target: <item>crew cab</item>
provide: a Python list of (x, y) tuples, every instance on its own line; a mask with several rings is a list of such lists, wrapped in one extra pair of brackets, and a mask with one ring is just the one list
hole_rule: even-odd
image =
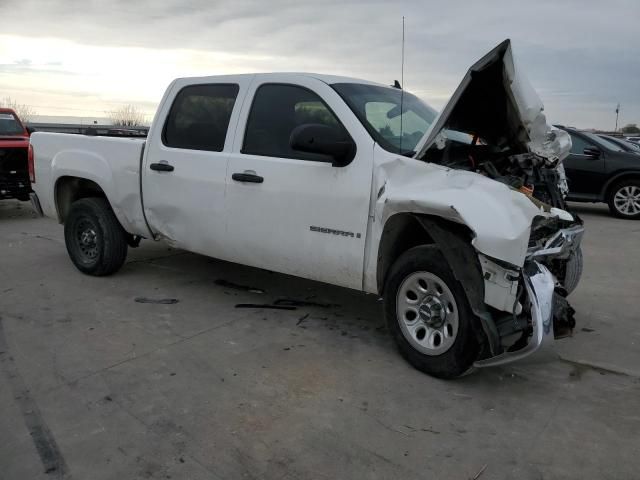
[(141, 238), (166, 241), (173, 246), (221, 259), (381, 295), (389, 328), (403, 356), (419, 370), (445, 379), (460, 376), (472, 368), (503, 364), (520, 359), (551, 343), (555, 336), (568, 334), (575, 324), (567, 297), (580, 278), (582, 222), (563, 207), (566, 185), (560, 163), (571, 147), (568, 135), (547, 125), (540, 101), (513, 61), (510, 42), (506, 40), (473, 65), (440, 115), (412, 94), (398, 88), (351, 78), (305, 73), (274, 73), (176, 79), (166, 90), (146, 140), (35, 133), (31, 141), (35, 156), (34, 203), (37, 210), (63, 224), (67, 251), (78, 270), (91, 275), (111, 275), (124, 264), (128, 247), (136, 246)]
[(16, 199), (24, 201), (29, 201), (31, 189), (28, 170), (29, 132), (13, 109), (5, 108), (0, 108), (0, 199)]

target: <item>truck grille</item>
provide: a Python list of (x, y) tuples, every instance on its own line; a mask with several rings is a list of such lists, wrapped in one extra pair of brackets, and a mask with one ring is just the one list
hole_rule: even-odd
[(26, 148), (0, 148), (0, 199), (13, 198), (17, 198), (26, 199), (31, 191), (31, 187), (28, 173), (27, 152)]

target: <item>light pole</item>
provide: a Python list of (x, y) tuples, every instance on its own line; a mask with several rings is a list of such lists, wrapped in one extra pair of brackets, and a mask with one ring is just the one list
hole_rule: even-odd
[(614, 133), (617, 133), (618, 122), (618, 118), (620, 109), (620, 104), (618, 103), (615, 111), (616, 113), (616, 120)]

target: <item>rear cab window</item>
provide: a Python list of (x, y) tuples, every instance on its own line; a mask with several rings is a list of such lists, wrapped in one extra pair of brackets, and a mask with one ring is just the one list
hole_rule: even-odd
[(162, 132), (162, 141), (165, 146), (174, 148), (220, 152), (224, 149), (225, 141), (229, 124), (239, 90), (239, 86), (235, 84), (208, 84), (204, 85), (185, 86), (176, 96), (170, 110)]
[(0, 112), (0, 136), (15, 135), (20, 135), (25, 133), (23, 127), (17, 119), (12, 113), (4, 112)]

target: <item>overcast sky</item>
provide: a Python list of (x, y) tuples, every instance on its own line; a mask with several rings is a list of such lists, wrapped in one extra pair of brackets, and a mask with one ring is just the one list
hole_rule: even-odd
[(401, 16), (406, 16), (405, 87), (438, 109), (442, 107), (470, 65), (504, 38), (512, 38), (515, 55), (544, 102), (549, 120), (579, 127), (614, 128), (616, 103), (621, 102), (620, 124), (640, 123), (640, 2), (636, 0), (485, 0), (481, 2), (415, 0), (407, 2), (343, 0), (337, 1), (235, 0), (0, 0), (0, 98), (10, 96), (19, 102), (32, 105), (40, 115), (99, 116), (123, 104), (134, 103), (151, 117), (168, 83), (176, 76), (206, 75), (267, 71), (309, 71), (355, 76), (389, 84), (400, 77)]

